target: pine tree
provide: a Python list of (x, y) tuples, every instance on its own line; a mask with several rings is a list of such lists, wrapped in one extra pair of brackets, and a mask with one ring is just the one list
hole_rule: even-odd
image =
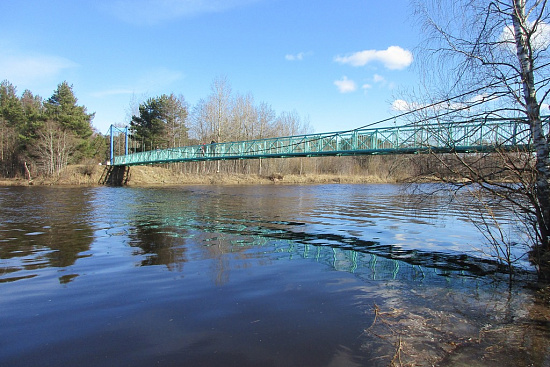
[(177, 97), (172, 94), (169, 96), (165, 94), (158, 97), (150, 98), (145, 102), (139, 105), (139, 116), (133, 116), (129, 126), (132, 133), (133, 139), (142, 145), (142, 149), (152, 149), (176, 145), (187, 140), (187, 129), (185, 126), (185, 121), (187, 117), (187, 106), (183, 97)]
[(16, 88), (6, 80), (0, 82), (0, 170), (4, 176), (12, 176), (16, 174), (17, 168), (17, 153), (19, 145), (18, 136), (18, 131), (20, 127), (24, 122), (24, 115), (22, 106), (20, 101), (16, 94)]
[(86, 139), (91, 136), (93, 132), (91, 124), (94, 114), (87, 114), (86, 107), (77, 105), (77, 99), (73, 92), (73, 88), (65, 81), (59, 84), (53, 95), (45, 102), (46, 113), (49, 118), (59, 124), (62, 129), (73, 133), (81, 139)]

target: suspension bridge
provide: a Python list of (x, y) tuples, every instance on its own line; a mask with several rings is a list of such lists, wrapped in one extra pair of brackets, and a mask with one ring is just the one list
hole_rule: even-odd
[[(416, 154), (432, 152), (441, 153), (475, 153), (502, 150), (530, 149), (530, 139), (529, 126), (524, 119), (491, 118), (452, 123), (421, 123), (379, 128), (361, 128), (347, 131), (309, 134), (229, 142), (219, 142), (130, 153), (128, 151), (128, 128), (110, 127), (111, 149), (110, 164), (114, 166), (125, 166), (185, 162), (250, 159), (302, 157), (396, 154)], [(125, 134), (125, 150), (123, 155), (115, 155), (114, 138), (117, 134)]]

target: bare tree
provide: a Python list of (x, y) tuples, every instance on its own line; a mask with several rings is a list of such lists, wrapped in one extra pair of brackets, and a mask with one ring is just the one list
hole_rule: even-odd
[(166, 124), (165, 133), (171, 147), (181, 146), (187, 143), (188, 139), (188, 129), (186, 125), (186, 121), (188, 116), (188, 105), (183, 95), (176, 96), (176, 95), (172, 93), (167, 97), (165, 109), (165, 116)]
[(204, 142), (209, 139), (213, 139), (215, 135), (215, 127), (212, 120), (211, 104), (205, 99), (200, 99), (197, 103), (193, 108), (190, 118), (190, 137), (198, 142)]
[(282, 112), (276, 120), (275, 125), (276, 134), (279, 136), (289, 136), (309, 133), (311, 131), (308, 120), (303, 120), (295, 110), (291, 112)]
[[(276, 113), (271, 107), (271, 106), (264, 102), (265, 103), (261, 103), (257, 110), (257, 115), (258, 119), (256, 133), (257, 131), (257, 138), (261, 139), (266, 137), (270, 135), (270, 130), (271, 130), (275, 120)], [(262, 160), (260, 157), (258, 167), (258, 174), (262, 176)]]
[(74, 134), (67, 130), (62, 128), (54, 121), (48, 120), (38, 132), (38, 136), (33, 152), (38, 158), (38, 162), (42, 167), (42, 172), (48, 175), (56, 175), (60, 173), (62, 169), (66, 167), (71, 157), (78, 147), (78, 139)]
[(254, 99), (251, 94), (243, 95), (238, 94), (233, 100), (232, 117), (232, 126), (236, 134), (232, 135), (232, 140), (248, 140), (257, 138), (257, 134), (256, 130), (258, 118), (258, 114), (255, 106), (254, 105)]
[(213, 121), (215, 125), (216, 137), (216, 141), (219, 142), (226, 139), (226, 135), (228, 135), (229, 125), (231, 106), (231, 87), (226, 77), (217, 77), (212, 84), (211, 87), (212, 92), (209, 98), (209, 102), (213, 105), (214, 118)]
[[(271, 137), (304, 134), (311, 131), (308, 119), (302, 119), (296, 111), (280, 113), (279, 117), (267, 102), (256, 105), (252, 94), (232, 94), (231, 86), (225, 77), (218, 77), (212, 82), (210, 95), (206, 98), (199, 101), (192, 110), (190, 117), (190, 137), (200, 144), (208, 145), (212, 142), (222, 142), (261, 139)], [(251, 167), (257, 163), (259, 174), (262, 174), (262, 160), (257, 162), (251, 161), (232, 161), (216, 162), (218, 173), (222, 165), (229, 172), (251, 172)], [(278, 159), (275, 164), (279, 172), (289, 163)], [(207, 164), (202, 161), (203, 171), (207, 170)], [(299, 164), (301, 172), (302, 163), (300, 158)], [(209, 151), (207, 147), (204, 151)]]
[[(467, 119), (514, 118), (524, 120), (534, 151), (533, 155), (519, 151), (514, 154), (499, 152), (491, 156), (498, 158), (498, 167), (493, 167), (499, 175), (482, 168), (487, 166), (487, 154), (483, 159), (483, 165), (476, 161), (476, 157), (455, 156), (460, 164), (460, 168), (441, 158), (439, 164), (449, 172), (479, 186), (492, 194), (507, 200), (533, 228), (533, 259), (543, 276), (550, 276), (550, 166), (548, 126), (540, 112), (549, 93), (549, 60), (547, 50), (550, 43), (550, 33), (549, 14), (546, 0), (452, 0), (417, 0), (415, 4), (415, 13), (421, 21), (426, 37), (418, 53), (423, 77), (431, 98), (445, 102), (437, 104), (417, 100), (408, 107), (415, 108), (424, 105), (430, 105), (431, 109), (425, 109), (423, 119), (430, 118), (440, 121)], [(519, 185), (497, 185), (503, 175), (514, 176), (514, 181)]]

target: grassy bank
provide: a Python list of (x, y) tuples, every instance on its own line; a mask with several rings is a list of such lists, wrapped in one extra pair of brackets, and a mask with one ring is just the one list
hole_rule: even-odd
[[(231, 185), (254, 184), (275, 184), (279, 183), (300, 184), (333, 183), (378, 183), (395, 182), (395, 180), (366, 175), (341, 175), (319, 174), (289, 175), (271, 174), (264, 176), (255, 175), (215, 173), (198, 174), (178, 173), (168, 168), (152, 166), (131, 166), (127, 186), (185, 185), (192, 184), (220, 184)], [(0, 186), (54, 185), (87, 186), (100, 186), (107, 166), (83, 165), (72, 165), (67, 167), (57, 177), (39, 177), (30, 182), (24, 178), (6, 179), (0, 179)]]

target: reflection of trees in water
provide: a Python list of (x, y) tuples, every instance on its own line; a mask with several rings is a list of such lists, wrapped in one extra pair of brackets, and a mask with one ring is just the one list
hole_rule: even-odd
[(211, 260), (211, 275), (215, 284), (219, 286), (229, 282), (231, 270), (251, 267), (255, 263), (262, 266), (264, 259), (256, 253), (248, 251), (249, 250), (266, 243), (266, 239), (258, 236), (249, 236), (242, 234), (233, 234), (211, 228), (207, 228), (193, 239), (198, 243), (202, 245), (202, 249), (207, 258)]
[(183, 263), (187, 261), (185, 255), (186, 247), (184, 246), (187, 233), (185, 228), (174, 227), (162, 224), (160, 221), (156, 222), (147, 220), (147, 221), (138, 222), (135, 226), (134, 231), (129, 235), (130, 239), (129, 246), (137, 247), (141, 250), (139, 254), (145, 257), (141, 262), (141, 266), (156, 265), (164, 265), (171, 270), (181, 270)]
[(210, 260), (210, 273), (216, 285), (223, 285), (229, 281), (230, 270), (239, 267), (251, 266), (246, 261), (257, 259), (257, 255), (245, 252), (245, 250), (267, 241), (240, 235), (236, 236), (225, 231), (225, 227), (214, 224), (204, 226), (200, 225), (190, 226), (188, 222), (177, 219), (169, 224), (148, 220), (137, 223), (130, 235), (130, 246), (141, 249), (137, 255), (144, 256), (140, 266), (159, 265), (164, 265), (171, 270), (181, 271), (184, 263), (188, 261), (186, 255), (189, 240), (199, 245), (200, 250), (205, 254), (205, 258)]
[(221, 232), (216, 232), (212, 233), (206, 231), (200, 234), (194, 239), (203, 245), (203, 251), (207, 253), (207, 258), (212, 260), (210, 268), (212, 277), (215, 284), (219, 286), (228, 283), (229, 279), (229, 275), (231, 268), (232, 260), (228, 257), (232, 254), (229, 238), (230, 236)]
[[(88, 251), (93, 240), (93, 230), (89, 222), (89, 196), (81, 190), (54, 188), (24, 188), (18, 189), (14, 188), (5, 193), (2, 203), (6, 214), (10, 219), (2, 225), (1, 237), (3, 242), (0, 248), (0, 259), (11, 259), (12, 266), (3, 272), (22, 273), (42, 268), (53, 267), (65, 268), (74, 265), (77, 259), (83, 257), (82, 253)], [(73, 276), (59, 279), (63, 283), (73, 280)]]
[(79, 254), (89, 250), (93, 237), (93, 231), (89, 227), (85, 229), (78, 225), (73, 225), (70, 223), (65, 223), (63, 226), (52, 224), (45, 235), (46, 240), (45, 245), (55, 251), (47, 253), (46, 256), (49, 260), (49, 265), (53, 267), (67, 267), (73, 265), (77, 259), (85, 256)]
[[(146, 191), (130, 214), (136, 224), (131, 237), (131, 245), (142, 249), (146, 256), (141, 265), (180, 264), (185, 260), (186, 241), (192, 241), (211, 260), (213, 277), (216, 283), (221, 284), (227, 281), (231, 267), (242, 266), (256, 256), (255, 262), (261, 257), (248, 250), (252, 247), (273, 244), (288, 246), (275, 250), (294, 252), (294, 256), (311, 258), (315, 252), (317, 259), (339, 270), (354, 272), (372, 279), (389, 279), (402, 277), (418, 280), (434, 277), (440, 279), (458, 275), (474, 277), (489, 275), (500, 277), (507, 269), (496, 262), (463, 254), (411, 250), (354, 237), (351, 231), (334, 234), (327, 223), (324, 233), (318, 233), (317, 222), (322, 223), (326, 215), (327, 221), (338, 227), (340, 218), (346, 226), (376, 226), (382, 219), (420, 223), (436, 221), (441, 210), (447, 210), (460, 220), (462, 207), (450, 206), (448, 190), (425, 200), (420, 204), (410, 199), (406, 200), (394, 187), (379, 185), (362, 191), (344, 186), (335, 194), (332, 186), (316, 188), (306, 187), (279, 187), (272, 193), (273, 188), (254, 187), (248, 188), (230, 188), (210, 187), (203, 190), (176, 191), (162, 190)], [(304, 218), (313, 222), (313, 227), (308, 223), (299, 221), (293, 218)], [(315, 228), (316, 233), (307, 233), (310, 228)], [(324, 196), (322, 190), (330, 190)]]

